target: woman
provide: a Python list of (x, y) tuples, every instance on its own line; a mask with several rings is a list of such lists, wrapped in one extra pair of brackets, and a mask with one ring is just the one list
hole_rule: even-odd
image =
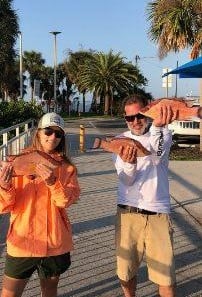
[(77, 200), (80, 192), (77, 180), (77, 174), (76, 169), (65, 154), (66, 150), (65, 143), (64, 121), (60, 116), (55, 113), (47, 113), (40, 120), (31, 145), (29, 150), (38, 150), (44, 152), (59, 162), (60, 166), (55, 169), (51, 169), (42, 163), (36, 165), (35, 175), (27, 176), (12, 176), (13, 171), (12, 162), (6, 162), (0, 173), (0, 213), (5, 213), (10, 212), (10, 226), (7, 237), (7, 253), (5, 267), (5, 272), (1, 297), (16, 297), (21, 296), (26, 285), (33, 272), (37, 270), (40, 280), (41, 292), (43, 297), (53, 297), (57, 296), (57, 287), (59, 280), (60, 274), (66, 271), (70, 265), (70, 251), (72, 248), (72, 236), (70, 223), (66, 215), (65, 209)]

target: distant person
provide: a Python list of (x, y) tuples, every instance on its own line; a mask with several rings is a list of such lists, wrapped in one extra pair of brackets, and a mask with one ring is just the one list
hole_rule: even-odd
[(119, 180), (118, 187), (118, 202), (117, 213), (116, 236), (117, 274), (120, 280), (125, 297), (134, 297), (136, 290), (136, 279), (139, 267), (145, 253), (148, 271), (148, 278), (159, 286), (159, 295), (162, 297), (175, 297), (175, 270), (173, 252), (173, 240), (172, 236), (173, 230), (169, 215), (170, 211), (170, 200), (168, 178), (168, 166), (169, 152), (172, 141), (172, 136), (166, 125), (176, 119), (176, 114), (171, 109), (166, 106), (159, 110), (159, 116), (150, 126), (147, 118), (139, 113), (140, 109), (147, 105), (147, 101), (142, 95), (133, 95), (125, 99), (124, 106), (125, 119), (129, 130), (121, 134), (120, 137), (128, 137), (139, 141), (145, 148), (151, 152), (151, 155), (143, 157), (136, 157), (136, 149), (127, 147), (121, 147), (119, 155), (113, 155), (113, 157)]
[(7, 237), (7, 252), (1, 297), (17, 297), (22, 296), (23, 291), (31, 275), (36, 271), (40, 279), (41, 292), (43, 297), (53, 297), (57, 296), (57, 290), (60, 274), (64, 273), (69, 267), (71, 263), (70, 252), (72, 249), (72, 236), (70, 223), (65, 210), (67, 208), (78, 199), (80, 190), (77, 179), (77, 170), (66, 155), (64, 123), (63, 119), (56, 113), (47, 113), (40, 120), (29, 151), (38, 150), (46, 153), (57, 161), (59, 161), (61, 165), (55, 169), (51, 169), (42, 163), (38, 164), (35, 171), (35, 175), (27, 176), (18, 176), (12, 177), (13, 168), (11, 163), (7, 162), (0, 172), (0, 213), (10, 213), (10, 226)]

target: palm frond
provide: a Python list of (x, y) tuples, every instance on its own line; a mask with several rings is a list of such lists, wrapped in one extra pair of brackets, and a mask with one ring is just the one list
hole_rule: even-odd
[(198, 55), (196, 40), (200, 49), (201, 46), (201, 39), (197, 37), (200, 35), (202, 24), (202, 6), (201, 1), (195, 0), (155, 0), (148, 3), (147, 10), (147, 18), (151, 25), (148, 34), (150, 38), (153, 42), (157, 43), (159, 47), (159, 54), (160, 58), (164, 57), (171, 51), (177, 52), (187, 47), (195, 47), (195, 55)]

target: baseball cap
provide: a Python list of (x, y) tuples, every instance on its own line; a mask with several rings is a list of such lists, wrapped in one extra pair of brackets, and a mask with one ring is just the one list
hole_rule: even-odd
[(53, 112), (49, 113), (47, 113), (43, 115), (38, 124), (38, 129), (42, 128), (40, 129), (46, 128), (52, 126), (56, 126), (63, 130), (65, 133), (64, 128), (64, 121), (61, 116), (60, 116), (57, 114)]

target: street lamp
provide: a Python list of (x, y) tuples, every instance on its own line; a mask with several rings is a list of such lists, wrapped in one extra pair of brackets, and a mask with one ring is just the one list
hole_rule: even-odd
[(62, 32), (56, 31), (50, 31), (49, 33), (53, 34), (54, 38), (54, 100), (56, 104), (56, 81), (57, 77), (56, 77), (57, 61), (57, 51), (56, 40), (56, 36)]
[(20, 58), (20, 68), (19, 72), (20, 80), (20, 97), (22, 100), (23, 96), (23, 77), (22, 62), (22, 32), (20, 31), (17, 33), (19, 34), (20, 44), (19, 56)]

